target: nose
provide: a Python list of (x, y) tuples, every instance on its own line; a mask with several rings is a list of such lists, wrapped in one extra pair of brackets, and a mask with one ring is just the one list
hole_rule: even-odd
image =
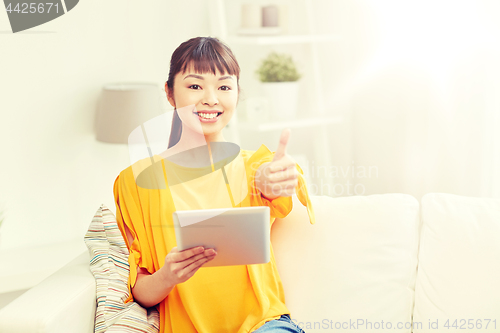
[(203, 96), (202, 104), (204, 105), (213, 106), (218, 104), (218, 100), (216, 92), (211, 89), (205, 89), (205, 92)]

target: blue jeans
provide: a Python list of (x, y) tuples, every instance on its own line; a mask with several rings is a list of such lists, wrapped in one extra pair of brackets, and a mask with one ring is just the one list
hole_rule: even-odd
[(272, 333), (270, 332), (277, 333), (305, 333), (297, 324), (293, 322), (288, 314), (284, 314), (278, 319), (272, 320), (267, 322), (258, 329), (253, 332), (256, 333)]

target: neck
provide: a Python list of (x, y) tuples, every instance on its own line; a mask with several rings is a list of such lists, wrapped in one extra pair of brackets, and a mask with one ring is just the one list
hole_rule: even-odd
[(186, 151), (190, 149), (206, 145), (208, 145), (212, 142), (226, 142), (222, 132), (205, 135), (193, 130), (184, 124), (183, 124), (181, 137), (179, 141), (175, 146), (183, 151)]

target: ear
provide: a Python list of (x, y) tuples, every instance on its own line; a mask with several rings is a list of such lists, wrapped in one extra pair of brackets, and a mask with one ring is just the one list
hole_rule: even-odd
[(173, 97), (173, 90), (169, 88), (167, 82), (165, 84), (165, 89), (167, 96), (167, 98), (172, 107), (176, 107), (174, 98)]

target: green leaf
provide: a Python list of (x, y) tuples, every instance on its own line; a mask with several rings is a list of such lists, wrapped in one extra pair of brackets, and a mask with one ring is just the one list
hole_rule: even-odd
[(267, 57), (268, 58), (263, 59), (258, 69), (256, 70), (256, 74), (258, 75), (261, 82), (285, 82), (296, 81), (300, 79), (301, 75), (297, 70), (296, 66), (291, 56), (284, 54), (280, 54), (275, 52), (271, 52)]

